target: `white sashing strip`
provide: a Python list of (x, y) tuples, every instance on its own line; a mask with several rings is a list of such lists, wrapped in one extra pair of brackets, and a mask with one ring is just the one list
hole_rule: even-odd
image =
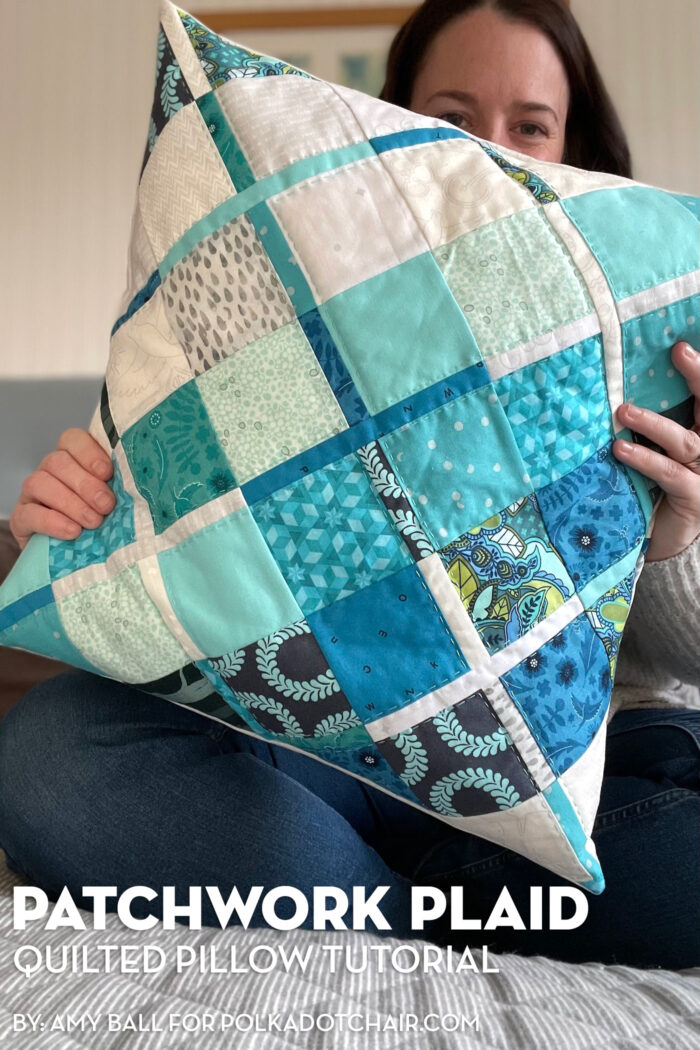
[(525, 720), (518, 707), (508, 694), (500, 680), (497, 679), (484, 687), (484, 693), (499, 719), (508, 732), (529, 773), (540, 791), (545, 790), (555, 779), (554, 773), (532, 731)]
[(496, 680), (549, 641), (584, 611), (579, 595), (574, 595), (547, 618), (539, 623), (524, 636), (492, 657), (488, 665), (473, 670), (435, 691), (392, 713), (366, 723), (366, 728), (373, 740), (380, 741), (398, 732), (404, 731), (446, 709), (480, 689), (484, 690)]
[(247, 506), (241, 488), (236, 488), (185, 515), (170, 526), (155, 538), (155, 549), (160, 552), (173, 548), (191, 537), (205, 527), (223, 519)]
[(493, 380), (513, 372), (529, 364), (543, 359), (600, 333), (600, 324), (598, 315), (594, 313), (569, 324), (564, 325), (533, 340), (515, 347), (487, 360), (487, 368)]
[(626, 298), (617, 303), (618, 314), (620, 321), (624, 322), (700, 293), (700, 270), (696, 270)]
[(57, 580), (52, 583), (53, 593), (57, 600), (77, 593), (95, 584), (106, 582), (113, 579), (121, 572), (136, 562), (140, 556), (149, 555), (152, 551), (152, 541), (138, 541), (116, 550), (103, 562), (87, 566)]
[(161, 573), (157, 555), (154, 554), (138, 562), (138, 567), (144, 587), (149, 596), (156, 606), (171, 633), (192, 660), (205, 659), (205, 654), (197, 647), (178, 620), (172, 608)]
[(624, 400), (624, 382), (621, 328), (614, 297), (602, 268), (581, 234), (558, 203), (552, 203), (543, 208), (543, 212), (568, 250), (584, 281), (599, 318), (602, 336), (608, 397), (615, 435), (625, 428), (616, 418), (617, 410)]
[(604, 767), (607, 733), (607, 720), (604, 718), (587, 749), (558, 779), (561, 787), (565, 790), (571, 804), (587, 836), (591, 836), (600, 799)]
[(161, 534), (155, 536), (150, 511), (146, 502), (135, 490), (132, 477), (120, 446), (118, 457), (124, 478), (125, 488), (134, 499), (135, 529), (137, 539), (132, 543), (112, 552), (104, 562), (88, 566), (58, 580), (53, 583), (54, 596), (58, 599), (77, 593), (94, 584), (111, 580), (127, 567), (160, 552), (174, 548), (206, 526), (221, 520), (247, 505), (240, 488), (227, 493), (208, 504), (191, 512), (175, 523)]
[(211, 87), (174, 5), (165, 0), (161, 0), (160, 7), (160, 21), (192, 95), (195, 100), (211, 91)]
[(492, 658), (481, 639), (460, 598), (456, 588), (450, 579), (439, 555), (435, 553), (418, 562), (418, 566), (439, 608), (471, 668), (487, 665)]

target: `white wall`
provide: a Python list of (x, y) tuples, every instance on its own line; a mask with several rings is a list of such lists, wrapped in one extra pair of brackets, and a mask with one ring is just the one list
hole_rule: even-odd
[(571, 0), (571, 7), (584, 33), (619, 112), (630, 142), (634, 166), (634, 175), (638, 180), (676, 191), (700, 195), (700, 0)]
[(126, 282), (126, 256), (132, 210), (147, 133), (155, 72), (158, 0), (0, 0), (3, 45), (0, 66), (0, 191), (2, 203), (2, 249), (0, 253), (0, 377), (103, 373), (109, 348), (109, 335)]
[[(0, 0), (3, 52), (0, 73), (2, 248), (0, 255), (0, 378), (99, 375), (105, 368), (111, 327), (125, 286), (127, 242), (139, 168), (145, 144), (154, 76), (158, 0)], [(597, 55), (630, 134), (640, 180), (700, 194), (700, 90), (700, 1), (688, 0), (573, 0), (573, 8)], [(230, 0), (202, 0), (183, 7), (193, 11), (219, 7)], [(264, 0), (236, 0), (242, 7)]]

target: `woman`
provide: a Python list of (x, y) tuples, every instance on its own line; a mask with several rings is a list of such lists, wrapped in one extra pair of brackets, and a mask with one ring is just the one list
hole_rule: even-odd
[[(456, 831), (347, 775), (290, 750), (265, 743), (124, 686), (79, 671), (61, 675), (30, 690), (0, 726), (0, 840), (11, 866), (52, 894), (67, 885), (77, 901), (82, 885), (176, 885), (184, 898), (190, 885), (248, 886), (292, 885), (311, 898), (314, 885), (378, 887), (389, 886), (381, 907), (392, 929), (376, 931), (405, 939), (420, 936), (409, 926), (408, 901), (412, 884), (465, 885), (471, 914), (487, 915), (504, 883), (525, 915), (530, 885), (557, 885), (561, 881), (513, 852)], [(423, 113), (448, 119), (491, 141), (541, 158), (630, 175), (629, 155), (620, 126), (574, 19), (556, 0), (530, 0), (487, 3), (428, 0), (400, 31), (390, 51), (384, 98)], [(700, 860), (694, 860), (700, 816), (700, 713), (667, 707), (653, 694), (655, 727), (646, 725), (650, 711), (625, 711), (620, 735), (611, 734), (606, 778), (594, 836), (608, 884), (603, 895), (589, 898), (589, 920), (578, 930), (562, 934), (502, 931), (472, 938), (497, 950), (544, 954), (556, 958), (682, 968), (700, 963)], [(628, 408), (620, 412), (622, 422), (664, 447), (668, 456), (615, 441), (614, 454), (655, 480), (666, 492), (649, 550), (649, 602), (688, 572), (700, 575), (700, 472), (687, 464), (700, 455), (700, 437), (649, 411), (635, 419)], [(107, 455), (85, 431), (69, 430), (24, 486), (10, 525), (21, 547), (37, 531), (67, 539), (100, 524), (115, 502), (106, 482), (112, 470)], [(699, 357), (678, 345), (673, 360), (700, 398)], [(443, 943), (460, 943), (444, 924), (437, 923), (424, 934)], [(666, 669), (645, 665), (641, 684), (651, 688)], [(699, 686), (700, 671), (695, 663), (688, 678)], [(672, 846), (668, 861), (660, 855), (661, 846)], [(217, 923), (205, 907), (204, 922)]]

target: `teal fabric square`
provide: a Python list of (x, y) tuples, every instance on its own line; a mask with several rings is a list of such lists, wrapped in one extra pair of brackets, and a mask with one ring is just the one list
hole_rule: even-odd
[(588, 315), (593, 311), (592, 303), (568, 253), (540, 209), (532, 209), (502, 218), (461, 236), (436, 250), (435, 257), (473, 333), (484, 359), (537, 338), (544, 333)]
[(617, 301), (700, 268), (700, 227), (697, 217), (672, 194), (644, 186), (631, 186), (622, 188), (594, 190), (562, 201), (562, 207), (576, 225), (601, 264)]
[(364, 723), (397, 710), (466, 673), (469, 667), (418, 569), (412, 565), (309, 616), (308, 621), (344, 693)]
[(612, 434), (612, 420), (608, 401), (601, 336), (595, 336), (551, 356), (527, 365), (493, 382), (505, 411), (530, 476), (533, 489), (537, 489), (564, 475), (579, 465), (609, 440)]
[(374, 491), (359, 457), (354, 453), (303, 477), (293, 485), (281, 489), (252, 506), (252, 512), (290, 588), (304, 613), (308, 614), (396, 572), (413, 561), (387, 510)]
[(436, 549), (483, 521), (485, 517), (530, 492), (531, 482), (504, 410), (492, 385), (486, 385), (442, 406), (380, 439), (380, 444), (388, 456), (395, 474), (410, 500), (417, 518)]
[(133, 499), (125, 490), (118, 461), (113, 460), (114, 473), (108, 484), (116, 499), (115, 507), (104, 519), (103, 523), (96, 529), (84, 529), (76, 540), (64, 541), (51, 537), (50, 542), (50, 565), (51, 579), (56, 580), (90, 565), (104, 562), (113, 552), (134, 542), (135, 536)]
[(156, 534), (161, 533), (181, 517), (236, 487), (236, 482), (224, 452), (220, 445), (195, 381), (191, 380), (179, 388), (124, 433), (122, 443), (138, 490), (148, 502)]
[(430, 253), (426, 253), (403, 263), (335, 296), (318, 308), (366, 405), (373, 414), (449, 376), (482, 360), (472, 333)]
[(683, 375), (674, 368), (671, 358), (671, 350), (676, 341), (685, 340), (700, 351), (700, 296), (696, 295), (624, 322), (622, 326), (624, 369), (624, 398), (633, 400), (636, 405), (661, 413), (681, 403), (689, 397), (688, 385)]
[(207, 657), (215, 657), (251, 643), (302, 618), (301, 613), (261, 535), (248, 508), (242, 508), (229, 516), (202, 529), (173, 549), (159, 553), (158, 559), (165, 587), (175, 614), (191, 638)]

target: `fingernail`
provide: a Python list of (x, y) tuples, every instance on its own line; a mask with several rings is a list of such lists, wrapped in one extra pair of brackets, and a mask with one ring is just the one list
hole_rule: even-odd
[(106, 479), (110, 474), (110, 468), (103, 460), (93, 462), (92, 471), (96, 476)]
[(107, 494), (102, 493), (97, 496), (96, 501), (97, 505), (102, 509), (106, 511), (110, 509), (112, 505), (112, 500)]
[(620, 452), (627, 453), (631, 453), (634, 447), (632, 444), (624, 440), (620, 439), (620, 443), (618, 447)]
[(692, 360), (696, 361), (700, 359), (700, 355), (689, 343), (684, 343), (682, 350), (683, 355), (688, 361)]
[(624, 407), (629, 418), (636, 419), (640, 417), (641, 413), (640, 409), (631, 403), (627, 402)]

